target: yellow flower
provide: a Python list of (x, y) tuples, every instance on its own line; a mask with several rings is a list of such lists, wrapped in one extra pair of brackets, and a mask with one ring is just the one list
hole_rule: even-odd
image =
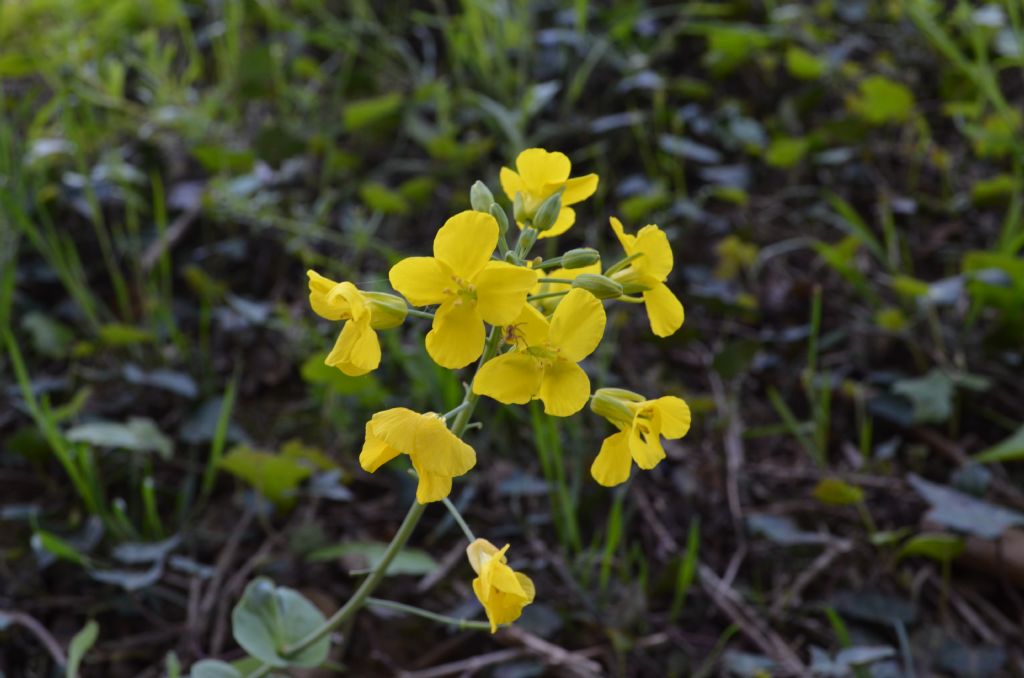
[[(574, 280), (581, 274), (601, 274), (601, 264), (599, 260), (593, 264), (573, 269), (559, 268), (543, 273), (542, 277), (561, 279)], [(530, 296), (568, 290), (569, 286), (563, 283), (544, 283), (538, 282), (531, 291)], [(550, 314), (564, 297), (547, 297), (532, 302), (537, 308), (546, 314)]]
[(599, 484), (610, 487), (628, 480), (632, 461), (645, 470), (652, 469), (666, 456), (659, 438), (674, 439), (684, 437), (690, 428), (691, 418), (689, 406), (680, 398), (671, 395), (648, 401), (638, 394), (620, 389), (599, 389), (594, 395), (591, 407), (594, 412), (608, 419), (620, 431), (605, 439), (591, 469), (592, 476)]
[(310, 304), (315, 313), (328, 320), (347, 320), (325, 362), (328, 365), (335, 366), (348, 376), (361, 376), (377, 368), (381, 358), (381, 349), (375, 329), (384, 329), (401, 324), (405, 316), (404, 301), (400, 310), (391, 300), (400, 301), (392, 295), (362, 292), (351, 282), (335, 282), (310, 269), (307, 273)]
[(417, 501), (421, 504), (440, 500), (448, 496), (452, 487), (452, 478), (463, 475), (476, 464), (476, 455), (474, 449), (450, 432), (441, 416), (434, 413), (418, 413), (405, 408), (395, 408), (375, 413), (364, 429), (366, 438), (358, 460), (365, 471), (372, 473), (384, 464), (403, 453), (408, 455), (418, 476)]
[(472, 211), (464, 211), (448, 219), (436, 235), (433, 245), (434, 257), (410, 257), (399, 262), (389, 271), (391, 285), (417, 307), (438, 304), (431, 331), (426, 336), (427, 353), (441, 366), (452, 369), (464, 367), (481, 356), (485, 340), (484, 321), (496, 326), (509, 324), (519, 315), (529, 291), (536, 283), (537, 271), (490, 259), (499, 238), (497, 221), (491, 215)]
[(556, 308), (550, 322), (532, 306), (526, 305), (518, 319), (507, 328), (507, 337), (516, 345), (514, 349), (496, 357), (482, 365), (475, 378), (472, 387), (474, 393), (485, 395), (507, 404), (524, 404), (535, 398), (542, 399), (545, 413), (556, 416), (569, 416), (577, 412), (585, 405), (590, 394), (590, 380), (577, 363), (594, 351), (602, 338), (606, 323), (605, 311), (600, 301), (584, 290), (573, 288)]
[[(575, 211), (569, 206), (589, 198), (596, 190), (599, 180), (596, 173), (570, 179), (571, 161), (561, 152), (549, 152), (541, 148), (530, 148), (521, 152), (516, 159), (516, 172), (504, 166), (500, 172), (500, 181), (503, 189), (509, 199), (514, 200), (517, 193), (521, 194), (527, 214), (532, 215), (543, 201), (562, 188), (561, 209), (555, 222), (549, 229), (540, 232), (539, 238), (554, 237), (563, 233), (575, 223)], [(521, 229), (525, 224), (519, 223)]]
[(492, 633), (496, 632), (498, 625), (511, 623), (520, 617), (523, 608), (533, 602), (535, 595), (535, 588), (531, 579), (522, 573), (516, 572), (508, 566), (505, 554), (510, 547), (506, 544), (500, 551), (486, 539), (478, 538), (467, 547), (467, 556), (472, 567), (478, 576), (472, 582), (474, 592), (484, 608), (491, 626)]
[(626, 293), (642, 292), (652, 332), (659, 337), (668, 337), (680, 328), (684, 320), (683, 306), (675, 295), (664, 283), (673, 267), (673, 254), (667, 236), (657, 225), (647, 225), (635, 235), (626, 234), (622, 224), (617, 218), (611, 217), (610, 222), (627, 256), (635, 256), (626, 268), (611, 274), (611, 278), (623, 284)]

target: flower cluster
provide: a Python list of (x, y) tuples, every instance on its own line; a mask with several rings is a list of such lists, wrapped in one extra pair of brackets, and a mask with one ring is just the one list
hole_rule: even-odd
[[(562, 418), (578, 413), (587, 403), (618, 430), (605, 439), (591, 467), (592, 478), (605, 487), (627, 481), (634, 461), (640, 469), (652, 469), (666, 456), (660, 440), (684, 437), (690, 427), (690, 412), (684, 400), (670, 395), (651, 399), (623, 389), (601, 388), (592, 394), (591, 379), (580, 364), (598, 348), (607, 326), (605, 303), (617, 301), (644, 306), (652, 333), (660, 337), (670, 336), (684, 324), (683, 306), (666, 283), (673, 266), (673, 253), (666, 233), (652, 223), (629, 235), (618, 218), (610, 218), (611, 228), (623, 250), (623, 256), (605, 268), (597, 250), (577, 248), (547, 261), (528, 256), (538, 238), (551, 238), (566, 232), (577, 221), (573, 206), (595, 194), (599, 180), (595, 173), (572, 178), (572, 164), (564, 154), (533, 147), (519, 154), (514, 168), (501, 168), (500, 183), (513, 207), (513, 220), (520, 230), (514, 248), (507, 245), (509, 217), (484, 184), (477, 182), (470, 192), (473, 209), (451, 216), (433, 238), (432, 256), (412, 256), (395, 263), (387, 277), (398, 295), (360, 290), (353, 282), (336, 282), (309, 270), (310, 305), (322, 318), (345, 323), (325, 362), (354, 377), (378, 368), (382, 353), (376, 331), (397, 327), (409, 317), (430, 318), (431, 326), (424, 339), (426, 352), (439, 366), (457, 370), (479, 361), (462, 405), (448, 414), (420, 413), (399, 407), (376, 413), (367, 424), (359, 464), (370, 474), (402, 454), (407, 455), (418, 480), (416, 500), (420, 505), (447, 499), (454, 480), (476, 465), (476, 451), (461, 439), (478, 398), (483, 395), (505, 404), (522, 405), (539, 399), (546, 414)], [(472, 539), (466, 554), (476, 575), (472, 587), (487, 614), (491, 630), (517, 619), (536, 594), (532, 580), (508, 567), (506, 546), (500, 550), (484, 539)]]

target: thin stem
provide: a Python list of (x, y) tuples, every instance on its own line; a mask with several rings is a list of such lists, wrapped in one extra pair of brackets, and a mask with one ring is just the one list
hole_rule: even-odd
[(461, 404), (441, 416), (446, 420), (447, 420), (454, 416), (460, 412), (468, 406), (468, 403), (464, 400)]
[(365, 605), (404, 612), (425, 618), (443, 624), (454, 626), (461, 630), (463, 629), (490, 630), (489, 622), (460, 619), (435, 613), (421, 608), (397, 602), (374, 598), (368, 598)]
[(548, 259), (544, 260), (534, 268), (541, 269), (553, 268), (562, 266), (563, 262), (563, 256), (558, 256)]
[(411, 308), (407, 308), (407, 315), (417, 317), (429, 319), (434, 319), (434, 314), (429, 312), (421, 311)]
[(573, 284), (575, 280), (560, 278), (554, 278), (542, 277), (537, 279), (539, 283), (571, 284)]
[(566, 295), (569, 291), (560, 291), (556, 292), (551, 292), (528, 296), (527, 301), (534, 301), (542, 299), (549, 298), (557, 297)]
[[(423, 514), (427, 506), (414, 501), (401, 525), (389, 544), (376, 567), (363, 581), (349, 600), (317, 629), (299, 641), (285, 648), (283, 652), (284, 656), (290, 656), (303, 650), (320, 640), (346, 621), (365, 604), (370, 595), (383, 579), (387, 570), (391, 563), (405, 545)], [(455, 436), (460, 437), (465, 432), (476, 405), (480, 397), (469, 388), (464, 397), (463, 405), (450, 429)], [(495, 356), (502, 334), (493, 326), (477, 368)]]
[(442, 499), (442, 501), (456, 522), (462, 530), (467, 539), (470, 543), (474, 542), (476, 539), (474, 534), (455, 505), (446, 497)]
[(625, 268), (631, 262), (641, 256), (643, 256), (643, 252), (636, 252), (617, 262), (606, 270), (603, 275), (609, 276)]
[(628, 303), (641, 304), (645, 303), (644, 299), (641, 297), (632, 296), (623, 294), (616, 298), (617, 301), (622, 301)]

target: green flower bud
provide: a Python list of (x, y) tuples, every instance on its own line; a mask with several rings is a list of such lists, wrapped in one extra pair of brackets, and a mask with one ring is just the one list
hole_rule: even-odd
[(493, 194), (490, 190), (483, 182), (478, 180), (471, 186), (470, 193), (470, 200), (472, 208), (476, 211), (480, 212), (489, 213), (491, 206), (494, 202)]
[(509, 224), (506, 211), (499, 205), (495, 203), (492, 203), (488, 211), (494, 217), (498, 224), (499, 228), (499, 235), (505, 235), (507, 232)]
[(573, 281), (572, 287), (584, 289), (591, 293), (599, 299), (614, 299), (619, 297), (623, 294), (623, 289), (622, 285), (611, 279), (599, 274), (588, 274), (584, 273), (576, 277)]
[(563, 268), (572, 269), (580, 268), (600, 262), (600, 254), (597, 250), (590, 248), (577, 248), (568, 251), (562, 255), (561, 259)]
[(629, 425), (632, 421), (634, 416), (634, 405), (645, 400), (644, 396), (624, 389), (603, 388), (597, 390), (593, 395), (590, 402), (590, 407), (593, 412), (615, 424)]
[(400, 296), (388, 293), (376, 292), (365, 292), (363, 293), (370, 305), (371, 311), (371, 328), (376, 329), (387, 329), (399, 326), (403, 323), (406, 317), (408, 308), (406, 301)]
[(538, 231), (534, 228), (529, 226), (521, 230), (517, 244), (517, 252), (523, 257), (531, 250), (537, 239), (538, 235)]
[(562, 208), (561, 191), (556, 192), (556, 193), (544, 200), (538, 208), (533, 218), (533, 225), (537, 230), (542, 231), (549, 229), (554, 225)]
[(531, 215), (527, 213), (524, 199), (521, 193), (517, 192), (513, 201), (513, 213), (515, 220), (519, 223), (524, 223), (530, 219)]

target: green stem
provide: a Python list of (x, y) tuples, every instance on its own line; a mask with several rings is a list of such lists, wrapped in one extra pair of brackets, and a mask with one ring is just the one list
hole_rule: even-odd
[(490, 626), (488, 622), (460, 619), (435, 613), (421, 608), (397, 602), (373, 598), (367, 598), (366, 605), (404, 612), (425, 618), (443, 624), (454, 626), (461, 630), (465, 629), (490, 630)]
[[(366, 578), (348, 601), (318, 628), (297, 642), (285, 648), (283, 653), (286, 657), (300, 652), (323, 638), (346, 621), (357, 611), (366, 604), (367, 600), (383, 579), (391, 563), (405, 545), (423, 514), (427, 506), (414, 501), (401, 525), (389, 544), (376, 567)], [(464, 397), (463, 406), (451, 427), (451, 432), (459, 438), (464, 433), (477, 403), (480, 397), (469, 389)], [(495, 355), (502, 335), (496, 328), (492, 328), (478, 365), (482, 365)]]
[(606, 270), (603, 275), (607, 277), (625, 268), (631, 262), (641, 256), (643, 256), (643, 252), (636, 252), (617, 262)]
[(539, 283), (571, 284), (575, 283), (572, 279), (542, 277), (537, 279)]
[(534, 267), (537, 269), (545, 269), (552, 268), (561, 267), (563, 263), (563, 256), (559, 256), (544, 260), (539, 264)]
[(407, 315), (417, 317), (429, 319), (434, 319), (434, 314), (429, 312), (421, 311), (411, 308), (407, 308)]
[(561, 291), (557, 292), (551, 292), (528, 296), (528, 301), (534, 301), (542, 299), (563, 296), (567, 294), (567, 291)]
[(471, 544), (476, 539), (474, 534), (454, 504), (446, 497), (442, 499), (442, 501), (456, 522), (462, 530), (467, 539)]

